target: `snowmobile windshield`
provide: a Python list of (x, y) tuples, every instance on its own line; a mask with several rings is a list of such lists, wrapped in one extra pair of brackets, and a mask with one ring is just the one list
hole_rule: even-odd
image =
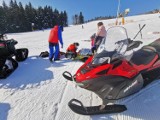
[(125, 28), (120, 26), (114, 26), (116, 27), (112, 27), (107, 30), (107, 33), (106, 38), (103, 39), (97, 51), (97, 53), (99, 53), (103, 51), (103, 50), (108, 51), (115, 51), (120, 54), (125, 54), (123, 53), (127, 50), (128, 42), (128, 36)]
[(105, 38), (102, 41), (97, 51), (97, 53), (94, 57), (94, 61), (93, 59), (92, 64), (101, 64), (108, 61), (108, 64), (112, 59), (114, 57), (118, 58), (116, 57), (122, 56), (124, 55), (127, 49), (128, 45), (128, 37), (127, 32), (125, 28), (120, 26), (114, 26), (116, 27), (112, 27), (107, 30), (107, 34)]

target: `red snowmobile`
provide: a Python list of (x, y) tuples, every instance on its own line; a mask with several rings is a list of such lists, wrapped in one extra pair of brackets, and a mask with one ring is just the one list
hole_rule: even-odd
[(91, 91), (97, 94), (103, 101), (103, 105), (97, 106), (86, 107), (79, 101), (73, 98), (69, 103), (69, 107), (75, 112), (79, 114), (88, 115), (101, 114), (124, 112), (127, 109), (125, 105), (117, 105), (119, 104), (108, 105), (108, 103), (113, 103), (117, 100), (126, 97), (135, 93), (139, 91), (144, 87), (154, 80), (159, 78), (160, 74), (160, 38), (156, 40), (152, 43), (146, 46), (144, 46), (140, 49), (136, 51), (133, 51), (133, 54), (127, 55), (127, 51), (135, 48), (136, 44), (131, 47), (129, 42), (132, 41), (128, 37), (126, 29), (122, 27), (112, 27), (107, 30), (107, 36), (102, 42), (97, 51), (97, 54), (89, 58), (78, 70), (73, 77), (69, 72), (65, 71), (62, 75), (68, 80), (73, 81), (80, 87)]

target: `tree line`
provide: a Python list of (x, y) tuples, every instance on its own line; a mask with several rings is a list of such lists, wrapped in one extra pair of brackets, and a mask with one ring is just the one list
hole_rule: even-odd
[(155, 9), (153, 10), (145, 13), (148, 14), (160, 13), (160, 9)]
[(98, 16), (100, 17), (96, 17), (92, 19), (86, 21), (84, 22), (89, 22), (99, 20), (104, 20), (116, 18), (116, 16)]
[(30, 2), (23, 7), (22, 3), (20, 2), (17, 4), (16, 0), (11, 0), (8, 6), (5, 2), (4, 0), (1, 7), (0, 5), (0, 33), (5, 33), (20, 32), (24, 32), (28, 31), (45, 29), (50, 28), (57, 24), (59, 25), (68, 26), (68, 18), (67, 13), (66, 11), (62, 11), (60, 12), (56, 9), (53, 10), (51, 6), (49, 6), (34, 8)]
[[(38, 8), (34, 8), (30, 2), (24, 6), (23, 6), (21, 2), (20, 2), (17, 4), (16, 0), (10, 0), (10, 2), (8, 6), (5, 2), (4, 0), (1, 7), (0, 5), (0, 33), (6, 33), (19, 32), (23, 32), (35, 30), (40, 30), (44, 29), (51, 28), (56, 24), (64, 26), (68, 26), (68, 16), (66, 11), (61, 11), (61, 12), (56, 9), (53, 10), (51, 6), (47, 6), (43, 7), (39, 6)], [(79, 14), (75, 14), (72, 18), (73, 23), (74, 25), (81, 24), (92, 21), (99, 20), (103, 20), (115, 18), (115, 16), (104, 16), (96, 17), (92, 19), (85, 21), (84, 22), (84, 17), (81, 11)], [(160, 12), (159, 9), (155, 9), (155, 10), (145, 13), (153, 13)]]

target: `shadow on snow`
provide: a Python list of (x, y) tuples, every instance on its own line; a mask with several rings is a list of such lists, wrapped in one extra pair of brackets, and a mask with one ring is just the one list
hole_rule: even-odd
[(0, 88), (3, 88), (1, 87), (8, 89), (8, 88), (15, 89), (25, 89), (30, 88), (44, 84), (45, 84), (51, 81), (54, 77), (53, 72), (48, 68), (52, 67), (51, 64), (48, 59), (44, 59), (34, 56), (30, 56), (32, 57), (28, 57), (28, 59), (22, 62), (19, 62), (19, 66), (18, 67), (10, 76), (3, 80), (0, 80)]
[(10, 106), (8, 103), (0, 103), (0, 120), (7, 120), (8, 114), (9, 111), (11, 107)]

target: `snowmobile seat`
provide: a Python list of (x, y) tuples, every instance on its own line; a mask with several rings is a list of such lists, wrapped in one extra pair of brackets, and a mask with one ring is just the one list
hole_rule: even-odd
[(145, 47), (135, 52), (131, 58), (130, 62), (131, 60), (131, 64), (132, 63), (138, 66), (141, 65), (146, 65), (150, 63), (155, 57), (157, 55), (155, 49), (154, 48), (149, 46), (150, 47)]

